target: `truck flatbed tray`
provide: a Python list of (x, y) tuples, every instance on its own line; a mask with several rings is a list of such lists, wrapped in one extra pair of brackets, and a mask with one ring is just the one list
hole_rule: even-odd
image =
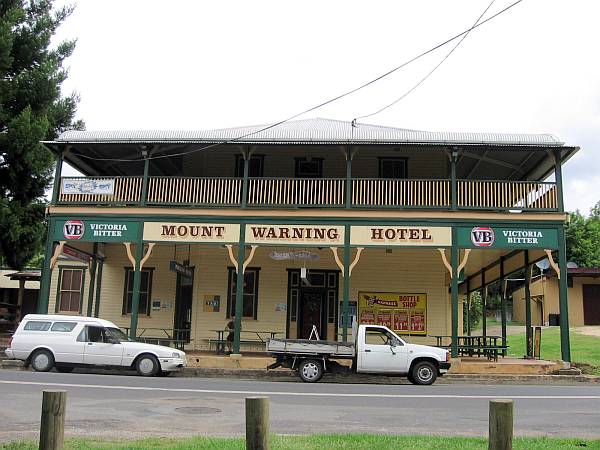
[(351, 342), (344, 342), (317, 340), (299, 339), (269, 339), (266, 346), (269, 353), (278, 354), (283, 354), (287, 353), (296, 354), (303, 354), (326, 355), (342, 357), (354, 357), (354, 344)]

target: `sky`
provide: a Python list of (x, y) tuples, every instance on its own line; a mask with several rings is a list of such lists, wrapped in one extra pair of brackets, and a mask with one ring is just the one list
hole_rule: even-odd
[[(62, 91), (80, 94), (78, 117), (85, 121), (87, 130), (164, 129), (209, 129), (275, 123), (369, 81), (472, 26), (491, 0), (335, 1), (225, 1), (83, 0), (67, 2), (60, 0), (56, 4), (74, 3), (77, 9), (56, 33), (56, 41), (77, 38), (76, 52), (66, 61), (70, 74)], [(600, 198), (600, 60), (598, 56), (600, 4), (597, 0), (525, 0), (472, 32), (432, 76), (400, 102), (380, 114), (361, 120), (365, 123), (420, 130), (522, 133), (548, 133), (582, 149), (564, 166), (565, 208), (586, 213)], [(321, 117), (348, 121), (375, 111), (397, 99), (429, 72), (453, 48), (451, 43), (361, 91), (299, 118)], [(511, 4), (515, 0), (495, 0), (483, 19)]]

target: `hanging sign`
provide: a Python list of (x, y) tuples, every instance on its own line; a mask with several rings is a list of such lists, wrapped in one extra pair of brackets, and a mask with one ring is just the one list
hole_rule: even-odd
[(438, 247), (451, 246), (452, 242), (452, 234), (451, 227), (408, 226), (352, 226), (350, 239), (351, 245), (362, 246), (383, 246), (387, 247), (398, 246), (431, 246)]
[(246, 227), (246, 243), (251, 244), (295, 245), (300, 246), (340, 246), (344, 244), (344, 227), (331, 225), (276, 225), (248, 224)]
[(531, 248), (554, 249), (558, 248), (558, 231), (555, 229), (535, 228), (529, 227), (506, 227), (484, 226), (476, 226), (472, 227), (460, 227), (458, 230), (458, 243), (461, 248)]
[(98, 180), (90, 179), (74, 179), (64, 178), (61, 183), (61, 194), (65, 194), (69, 195), (74, 194), (84, 194), (107, 195), (114, 195), (115, 181), (114, 179), (102, 179)]
[(174, 260), (170, 261), (169, 269), (174, 272), (178, 273), (184, 277), (191, 279), (193, 276), (193, 270), (191, 267), (181, 264)]
[(72, 219), (64, 221), (57, 221), (54, 231), (54, 240), (62, 241), (69, 240), (76, 240), (88, 242), (131, 242), (137, 240), (139, 226), (139, 222), (122, 221), (110, 221), (92, 220)]
[(385, 326), (393, 330), (399, 334), (422, 335), (426, 335), (427, 329), (426, 313), (427, 307), (427, 295), (413, 293), (359, 292), (358, 313), (358, 318), (359, 324), (372, 324)]
[(158, 242), (163, 241), (199, 243), (237, 243), (239, 240), (240, 228), (240, 224), (197, 223), (165, 222), (147, 222), (144, 224), (143, 239), (146, 241), (154, 241)]
[(306, 251), (302, 251), (292, 252), (294, 251), (286, 252), (274, 251), (269, 254), (270, 258), (277, 261), (288, 260), (303, 260), (316, 261), (320, 258), (318, 254), (312, 252)]

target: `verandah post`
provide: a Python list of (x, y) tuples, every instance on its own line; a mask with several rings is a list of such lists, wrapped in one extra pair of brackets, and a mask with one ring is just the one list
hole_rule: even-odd
[(454, 147), (451, 152), (451, 156), (450, 160), (451, 164), (451, 210), (457, 210), (457, 182), (456, 169), (458, 157), (458, 148)]
[(50, 287), (52, 271), (51, 266), (51, 260), (54, 253), (54, 234), (55, 220), (51, 218), (48, 222), (48, 228), (45, 253), (40, 286), (37, 309), (37, 313), (42, 314), (47, 314), (48, 312)]
[(94, 291), (97, 273), (97, 261), (98, 243), (94, 241), (93, 248), (93, 254), (91, 266), (90, 271), (90, 282), (88, 295), (87, 310), (87, 316), (90, 317), (92, 316), (93, 306)]
[(560, 277), (559, 282), (559, 306), (560, 320), (561, 342), (561, 359), (569, 364), (571, 362), (570, 347), (569, 324), (568, 306), (567, 263), (566, 249), (565, 230), (561, 225), (558, 229), (558, 240), (559, 250), (558, 248)]
[(343, 326), (342, 341), (346, 343), (348, 334), (348, 320), (350, 289), (350, 276), (349, 272), (350, 262), (350, 226), (345, 224), (344, 239), (344, 288), (342, 313), (343, 321)]
[(146, 149), (142, 149), (142, 154), (144, 158), (144, 170), (142, 183), (141, 202), (141, 206), (144, 207), (147, 205), (148, 194), (149, 170), (149, 162), (148, 153)]
[(248, 197), (249, 169), (250, 152), (248, 148), (244, 148), (242, 152), (244, 165), (243, 168), (243, 178), (242, 191), (241, 208), (247, 208)]
[(482, 311), (482, 335), (485, 336), (487, 335), (487, 320), (486, 316), (487, 312), (487, 287), (485, 281), (485, 268), (481, 274), (481, 289)]
[(353, 156), (351, 146), (348, 146), (345, 151), (346, 159), (346, 178), (345, 201), (345, 208), (349, 210), (352, 206), (352, 162)]
[[(504, 257), (500, 257), (500, 279), (501, 287), (500, 285), (501, 307), (501, 324), (502, 346), (506, 348), (507, 340), (507, 302), (505, 288), (506, 284), (505, 282), (504, 261)], [(506, 356), (506, 349), (503, 349), (502, 352), (503, 356)]]
[(466, 280), (466, 286), (467, 292), (466, 299), (467, 309), (465, 317), (466, 321), (466, 332), (469, 337), (471, 334), (470, 307), (471, 309), (471, 294), (472, 294), (470, 290), (470, 280), (468, 277)]
[(56, 204), (58, 201), (60, 193), (61, 179), (63, 160), (63, 154), (61, 153), (57, 158), (55, 170), (55, 174), (53, 184), (52, 204)]
[(243, 311), (243, 299), (244, 277), (244, 272), (243, 267), (245, 259), (245, 240), (246, 226), (243, 222), (240, 226), (240, 235), (237, 259), (236, 290), (235, 313), (234, 330), (233, 353), (238, 355), (240, 351), (241, 322)]
[(529, 261), (529, 254), (528, 250), (524, 250), (525, 276), (525, 311), (526, 333), (526, 358), (533, 358), (533, 337), (532, 328), (531, 305), (530, 285), (531, 279), (531, 275)]
[[(143, 243), (140, 238), (136, 244), (134, 260), (135, 260), (134, 275), (133, 284), (132, 299), (130, 323), (130, 337), (133, 341), (136, 339), (139, 305), (141, 281), (141, 271), (140, 265), (143, 254)], [(140, 227), (141, 230), (144, 227)]]
[(458, 230), (456, 227), (452, 227), (451, 267), (452, 269), (451, 278), (451, 311), (452, 333), (451, 351), (452, 357), (458, 357), (458, 268), (459, 262), (458, 234)]
[(101, 286), (102, 280), (103, 264), (103, 260), (100, 260), (98, 265), (96, 285), (96, 291), (94, 309), (94, 317), (99, 317), (100, 301)]

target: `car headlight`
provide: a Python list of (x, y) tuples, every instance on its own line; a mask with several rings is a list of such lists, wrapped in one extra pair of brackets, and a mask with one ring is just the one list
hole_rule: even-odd
[(172, 354), (172, 358), (180, 358), (182, 357), (180, 353), (174, 352)]

